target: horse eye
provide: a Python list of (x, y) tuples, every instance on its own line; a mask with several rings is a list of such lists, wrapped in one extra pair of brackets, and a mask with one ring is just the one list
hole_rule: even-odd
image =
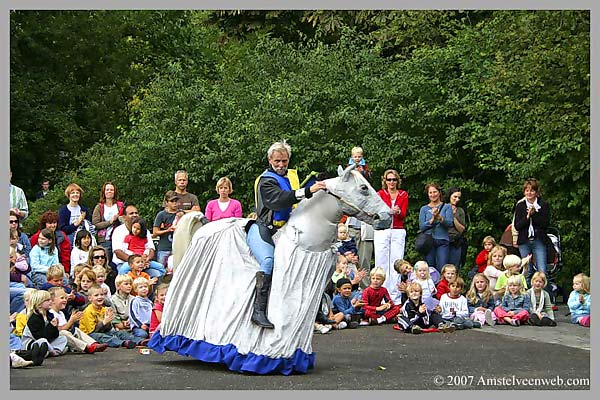
[(366, 184), (362, 184), (361, 186), (360, 184), (360, 190), (363, 192), (368, 192), (368, 186)]

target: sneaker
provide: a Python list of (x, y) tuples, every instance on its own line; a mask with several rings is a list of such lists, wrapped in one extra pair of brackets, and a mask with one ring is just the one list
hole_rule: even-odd
[(95, 343), (91, 343), (86, 346), (84, 350), (85, 353), (92, 354), (96, 352), (97, 344)]
[(455, 331), (456, 330), (456, 326), (450, 323), (451, 324), (440, 324), (439, 330), (444, 333), (451, 333)]
[(473, 321), (473, 328), (480, 328), (482, 327), (481, 323), (477, 321)]
[(493, 318), (492, 312), (490, 309), (486, 309), (485, 314), (485, 321), (488, 325), (493, 326), (497, 323), (496, 322)]
[(368, 326), (370, 324), (368, 320), (361, 320), (359, 324), (359, 326)]
[(422, 329), (421, 327), (417, 325), (413, 325), (411, 328), (410, 332), (413, 334), (420, 334), (422, 333)]
[(337, 324), (336, 329), (338, 330), (345, 329), (348, 325), (345, 321), (341, 321), (341, 322)]
[(96, 352), (102, 352), (106, 350), (109, 346), (107, 344), (103, 343), (96, 343)]
[(33, 365), (33, 361), (29, 360), (25, 360), (21, 357), (14, 353), (10, 353), (10, 366), (13, 368), (24, 368)]
[(536, 313), (532, 313), (529, 318), (529, 323), (530, 325), (539, 326), (541, 325), (541, 321), (539, 317)]
[(146, 347), (150, 340), (151, 339), (145, 339), (141, 340), (139, 343), (138, 342), (136, 346), (139, 347)]
[(42, 365), (48, 351), (48, 346), (46, 342), (44, 342), (40, 344), (34, 343), (31, 350), (31, 355), (33, 363), (33, 365), (38, 366)]
[(350, 329), (354, 329), (358, 328), (359, 324), (359, 322), (355, 321), (350, 321), (348, 324), (348, 328)]
[(520, 321), (517, 319), (511, 319), (510, 324), (514, 326), (518, 326), (520, 325)]
[(541, 325), (544, 326), (555, 326), (557, 325), (556, 321), (555, 321), (550, 318), (546, 316), (543, 316), (540, 322)]
[(136, 347), (136, 345), (134, 341), (130, 340), (125, 340), (121, 345), (121, 347), (124, 347), (128, 349), (132, 349)]
[(326, 334), (332, 329), (331, 325), (323, 325), (319, 328), (319, 332), (322, 334)]

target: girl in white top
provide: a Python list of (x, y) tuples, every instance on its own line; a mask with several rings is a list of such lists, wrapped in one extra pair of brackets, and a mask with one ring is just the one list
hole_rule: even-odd
[(73, 267), (78, 264), (82, 263), (87, 264), (88, 259), (89, 255), (89, 251), (92, 245), (92, 237), (89, 231), (85, 230), (81, 230), (76, 233), (74, 245), (71, 251), (70, 261), (71, 271), (73, 271)]
[(489, 253), (488, 258), (488, 265), (485, 269), (483, 273), (489, 280), (489, 288), (492, 293), (496, 298), (496, 291), (494, 290), (498, 278), (504, 271), (503, 260), (507, 253), (507, 249), (504, 247), (499, 245), (495, 245)]
[[(428, 263), (425, 261), (418, 261), (415, 265), (415, 272), (414, 279), (411, 281), (414, 282), (419, 283), (422, 288), (422, 300), (424, 304), (426, 304), (428, 309), (432, 309), (432, 307), (437, 301), (434, 296), (437, 291), (435, 284), (430, 275)], [(432, 304), (432, 300), (436, 300), (433, 302)]]

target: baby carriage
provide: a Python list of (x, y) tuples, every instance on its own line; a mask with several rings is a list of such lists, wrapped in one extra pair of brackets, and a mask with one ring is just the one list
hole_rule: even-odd
[[(556, 284), (556, 279), (558, 274), (562, 269), (563, 265), (560, 233), (557, 227), (548, 227), (547, 232), (548, 240), (546, 244), (547, 259), (546, 264), (547, 269), (546, 274), (548, 281), (547, 289), (553, 303), (556, 304), (556, 297), (560, 295), (565, 303), (566, 298), (562, 288)], [(501, 237), (500, 244), (507, 248), (507, 253), (520, 256), (518, 247), (515, 243), (516, 239), (512, 230), (512, 225), (508, 225)], [(534, 255), (530, 262), (530, 266), (537, 272), (537, 267)]]

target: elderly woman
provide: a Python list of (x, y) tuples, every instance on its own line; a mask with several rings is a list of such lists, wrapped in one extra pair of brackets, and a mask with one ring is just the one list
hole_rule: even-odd
[(48, 228), (54, 232), (56, 240), (56, 247), (58, 250), (58, 255), (60, 263), (64, 266), (66, 273), (69, 273), (70, 269), (71, 242), (69, 240), (65, 232), (57, 229), (58, 222), (59, 218), (57, 213), (53, 211), (45, 211), (40, 217), (39, 230), (31, 236), (30, 240), (31, 246), (37, 245), (39, 235), (42, 229)]
[(28, 264), (29, 262), (29, 254), (32, 248), (32, 246), (27, 235), (21, 231), (20, 224), (20, 217), (18, 213), (12, 210), (9, 213), (9, 236), (11, 239), (11, 245), (14, 243), (12, 238), (16, 236), (15, 242), (16, 250), (20, 253), (26, 256)]
[(65, 195), (69, 201), (68, 204), (61, 206), (58, 211), (59, 218), (58, 223), (59, 230), (64, 231), (67, 235), (71, 244), (74, 243), (74, 237), (80, 226), (94, 234), (95, 232), (91, 223), (91, 215), (86, 207), (79, 204), (84, 192), (78, 184), (70, 183), (65, 190)]
[(449, 238), (448, 229), (454, 225), (454, 218), (451, 206), (441, 201), (442, 196), (441, 187), (436, 183), (428, 183), (425, 187), (425, 192), (429, 199), (429, 203), (421, 207), (419, 215), (419, 228), (421, 232), (432, 236), (433, 244), (429, 252), (425, 255), (425, 259), (429, 266), (434, 268), (440, 272), (444, 265), (448, 263), (449, 251)]
[(374, 231), (374, 242), (375, 266), (384, 268), (387, 277), (384, 284), (395, 304), (399, 304), (401, 300), (401, 294), (396, 286), (398, 275), (394, 268), (394, 262), (399, 259), (403, 259), (404, 255), (406, 235), (406, 231), (404, 227), (404, 221), (408, 207), (408, 193), (400, 188), (401, 180), (399, 173), (393, 169), (388, 169), (382, 176), (382, 189), (378, 191), (379, 195), (392, 211), (393, 217), (392, 226), (388, 229)]
[(208, 220), (213, 221), (230, 217), (242, 217), (242, 207), (239, 201), (229, 197), (233, 190), (231, 180), (227, 177), (222, 177), (217, 181), (216, 188), (219, 198), (209, 201), (206, 207), (205, 214)]
[(119, 200), (117, 186), (111, 182), (105, 182), (102, 187), (100, 194), (99, 202), (95, 207), (92, 213), (92, 223), (97, 233), (97, 243), (107, 250), (108, 261), (112, 258), (112, 246), (111, 235), (113, 231), (120, 223), (119, 218), (124, 212), (124, 203)]
[(465, 244), (464, 234), (466, 227), (466, 219), (464, 210), (459, 205), (461, 198), (461, 189), (454, 187), (448, 189), (447, 201), (450, 205), (453, 215), (453, 225), (448, 228), (449, 242), (449, 253), (448, 262), (456, 266), (457, 274), (461, 266)]
[[(546, 267), (547, 255), (546, 246), (548, 239), (547, 232), (550, 222), (550, 208), (547, 202), (540, 197), (541, 193), (541, 187), (538, 181), (534, 178), (528, 178), (523, 185), (523, 191), (524, 197), (516, 203), (514, 211), (514, 228), (518, 231), (517, 243), (521, 257), (523, 258), (530, 254), (534, 254), (537, 271), (546, 273)], [(528, 285), (534, 272), (533, 268), (529, 268), (527, 279)]]

